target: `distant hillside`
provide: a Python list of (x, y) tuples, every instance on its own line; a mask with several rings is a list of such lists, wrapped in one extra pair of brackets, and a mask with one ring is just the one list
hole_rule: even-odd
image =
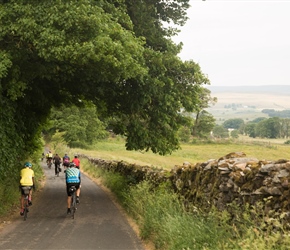
[(286, 95), (290, 95), (290, 85), (266, 85), (264, 86), (205, 86), (213, 93), (211, 94), (220, 93), (240, 93), (259, 94), (271, 94)]
[(270, 85), (265, 86), (206, 86), (211, 92), (211, 97), (217, 97), (218, 102), (207, 110), (215, 117), (217, 123), (221, 124), (223, 122), (228, 119), (237, 118), (241, 118), (245, 120), (245, 122), (250, 121), (259, 117), (264, 117), (268, 118), (269, 116), (261, 111), (264, 109), (273, 109), (276, 111), (290, 110), (290, 86), (282, 85), (276, 85), (278, 86)]

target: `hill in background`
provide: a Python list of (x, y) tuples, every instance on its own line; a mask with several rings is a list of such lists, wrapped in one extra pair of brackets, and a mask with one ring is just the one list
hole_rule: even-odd
[(235, 118), (241, 118), (245, 120), (245, 122), (252, 120), (259, 117), (264, 117), (268, 118), (268, 116), (260, 111), (264, 109), (270, 109), (281, 110), (290, 109), (290, 85), (269, 85), (265, 86), (206, 86), (211, 92), (211, 97), (217, 97), (218, 101), (217, 104), (209, 108), (208, 111), (217, 119), (217, 123), (221, 123), (225, 120)]

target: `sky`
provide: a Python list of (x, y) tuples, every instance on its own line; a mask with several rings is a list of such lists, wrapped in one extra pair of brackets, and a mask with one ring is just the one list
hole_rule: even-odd
[(222, 1), (216, 0), (190, 0), (191, 8), (187, 11), (189, 19), (184, 27), (179, 28), (181, 31), (178, 36), (172, 39), (177, 43), (182, 42), (184, 47), (179, 55), (182, 60), (192, 60), (200, 65), (202, 72), (208, 76), (212, 86), (249, 86), (272, 85), (290, 85), (290, 0), (279, 1), (279, 0), (266, 1), (258, 0), (226, 0)]

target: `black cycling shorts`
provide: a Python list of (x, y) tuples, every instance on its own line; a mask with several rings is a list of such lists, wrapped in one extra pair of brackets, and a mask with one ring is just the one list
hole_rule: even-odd
[(33, 187), (34, 186), (21, 186), (20, 184), (19, 188), (20, 186), (21, 194), (24, 195), (25, 195), (24, 190), (23, 191), (22, 187), (30, 187), (30, 191)]
[(71, 186), (75, 186), (76, 188), (76, 190), (78, 190), (80, 186), (80, 183), (67, 183), (66, 189), (68, 197), (69, 196), (73, 195), (72, 194), (70, 191), (70, 188)]

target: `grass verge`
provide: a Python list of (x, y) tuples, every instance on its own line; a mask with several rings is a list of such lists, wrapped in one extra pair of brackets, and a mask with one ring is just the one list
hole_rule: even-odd
[(181, 199), (164, 184), (155, 189), (149, 182), (145, 181), (135, 185), (129, 185), (129, 180), (117, 173), (105, 171), (90, 164), (87, 160), (83, 160), (82, 169), (91, 176), (95, 178), (101, 178), (103, 184), (111, 190), (116, 196), (119, 202), (136, 222), (139, 228), (141, 238), (154, 244), (155, 249), (166, 250), (196, 250), (233, 249), (237, 250), (252, 249), (278, 249), (283, 250), (289, 249), (290, 240), (289, 233), (280, 228), (281, 224), (279, 219), (267, 224), (265, 222), (267, 218), (260, 218), (257, 214), (261, 214), (251, 208), (242, 211), (237, 207), (232, 207), (236, 212), (236, 218), (231, 218), (227, 212), (220, 212), (213, 209), (207, 215), (192, 205), (189, 209), (184, 207)]

